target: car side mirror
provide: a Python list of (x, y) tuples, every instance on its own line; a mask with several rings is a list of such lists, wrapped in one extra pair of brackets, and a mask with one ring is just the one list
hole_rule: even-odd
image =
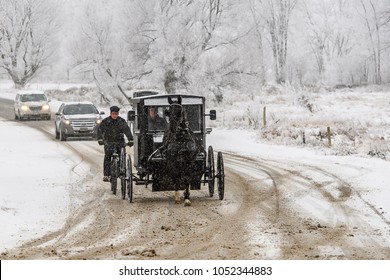
[(130, 121), (135, 121), (135, 112), (134, 110), (130, 110), (129, 112), (128, 110), (127, 116), (127, 120)]
[(210, 110), (210, 115), (209, 113), (210, 117), (210, 120), (216, 120), (216, 110)]
[(103, 111), (102, 111), (98, 114), (103, 115), (106, 113)]

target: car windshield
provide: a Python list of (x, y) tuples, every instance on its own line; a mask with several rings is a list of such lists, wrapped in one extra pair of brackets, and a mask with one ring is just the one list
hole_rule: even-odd
[(43, 94), (23, 94), (22, 96), (21, 94), (20, 100), (23, 102), (40, 101), (46, 101), (46, 96)]
[(98, 111), (94, 105), (88, 104), (72, 104), (70, 105), (65, 106), (63, 112), (66, 115), (87, 114), (98, 114)]

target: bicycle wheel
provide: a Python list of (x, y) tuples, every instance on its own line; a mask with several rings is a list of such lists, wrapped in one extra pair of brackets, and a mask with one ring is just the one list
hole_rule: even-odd
[(126, 154), (125, 147), (122, 147), (120, 151), (119, 166), (119, 175), (118, 173), (119, 177), (121, 175), (125, 175), (126, 167)]
[(117, 185), (118, 167), (118, 160), (119, 159), (115, 158), (112, 160), (111, 167), (111, 175), (110, 179), (111, 185), (111, 189), (114, 195), (116, 195)]
[(122, 176), (121, 177), (121, 191), (122, 199), (124, 200), (126, 197), (126, 184), (127, 186), (126, 178)]
[(126, 197), (126, 191), (127, 179), (126, 172), (127, 168), (126, 163), (127, 165), (126, 159), (126, 155), (125, 148), (123, 148), (121, 149), (120, 162), (120, 168), (119, 175), (121, 182), (121, 191), (122, 199), (124, 200)]
[(126, 197), (126, 190), (127, 180), (125, 176), (124, 175), (122, 176), (121, 174), (120, 178), (121, 182), (121, 191), (122, 199), (124, 200)]

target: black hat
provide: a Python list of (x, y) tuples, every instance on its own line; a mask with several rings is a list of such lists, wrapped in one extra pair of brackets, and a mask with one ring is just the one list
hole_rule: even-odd
[(111, 106), (110, 108), (110, 112), (119, 112), (120, 108), (117, 106)]

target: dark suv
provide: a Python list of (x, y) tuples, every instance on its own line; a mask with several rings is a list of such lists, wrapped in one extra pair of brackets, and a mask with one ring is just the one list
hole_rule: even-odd
[(55, 135), (56, 139), (60, 139), (62, 141), (66, 141), (68, 137), (90, 137), (97, 138), (97, 129), (100, 124), (102, 120), (102, 116), (105, 112), (99, 112), (95, 105), (90, 102), (69, 102), (65, 103), (62, 103), (55, 117)]

